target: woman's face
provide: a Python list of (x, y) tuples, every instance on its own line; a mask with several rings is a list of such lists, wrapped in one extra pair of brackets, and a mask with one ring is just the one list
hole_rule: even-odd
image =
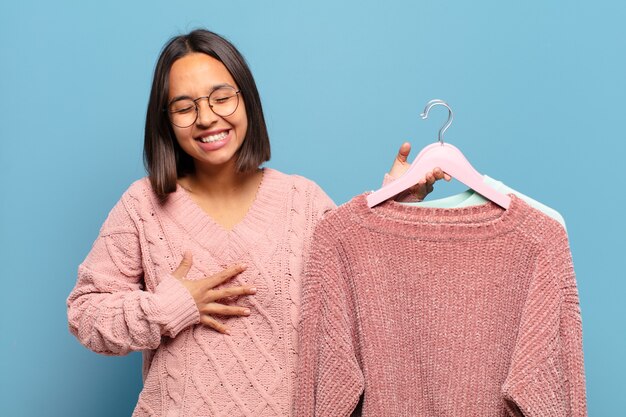
[[(247, 118), (245, 106), (243, 99), (239, 93), (239, 103), (236, 110), (230, 115), (223, 117), (217, 115), (211, 110), (207, 99), (197, 100), (198, 116), (194, 124), (188, 127), (179, 127), (172, 125), (177, 140), (182, 149), (193, 158), (197, 168), (220, 168), (230, 164), (234, 168), (236, 160), (236, 154), (243, 142), (247, 131)], [(208, 96), (216, 89), (223, 86), (231, 86), (238, 92), (239, 89), (226, 67), (219, 61), (203, 53), (191, 53), (175, 61), (170, 70), (168, 103), (184, 98), (196, 99), (200, 97)]]

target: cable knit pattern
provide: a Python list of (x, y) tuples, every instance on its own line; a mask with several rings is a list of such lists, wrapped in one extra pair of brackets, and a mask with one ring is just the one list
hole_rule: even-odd
[[(70, 329), (83, 344), (96, 352), (112, 355), (124, 355), (131, 351), (144, 351), (144, 385), (133, 416), (186, 417), (230, 416), (287, 416), (290, 412), (295, 374), (297, 331), (297, 316), (304, 253), (309, 246), (315, 223), (335, 205), (316, 184), (299, 176), (289, 176), (265, 167), (264, 175), (255, 200), (245, 218), (231, 230), (225, 230), (211, 219), (180, 186), (164, 205), (159, 203), (145, 178), (133, 184), (110, 213), (91, 251), (79, 268), (78, 282), (67, 300)], [(225, 285), (251, 284), (257, 287), (257, 294), (237, 300), (237, 304), (252, 309), (249, 317), (221, 318), (231, 328), (232, 336), (222, 335), (200, 324), (196, 305), (189, 293), (171, 273), (178, 265), (185, 250), (190, 250), (195, 257), (187, 279), (198, 279), (217, 272), (229, 264), (240, 262), (248, 265), (248, 269)]]
[(316, 228), (303, 284), (297, 395), (293, 413), (299, 417), (324, 416), (515, 416), (538, 417), (587, 415), (582, 347), (582, 331), (577, 289), (567, 237), (562, 225), (513, 196), (510, 208), (505, 211), (490, 202), (479, 206), (449, 209), (407, 206), (391, 201), (370, 209), (363, 194), (326, 216)]

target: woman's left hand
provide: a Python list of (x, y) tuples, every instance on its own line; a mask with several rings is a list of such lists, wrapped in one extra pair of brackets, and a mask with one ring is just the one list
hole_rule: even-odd
[[(433, 185), (437, 180), (444, 179), (447, 181), (451, 181), (451, 176), (445, 173), (440, 168), (436, 168), (426, 174), (425, 178), (420, 181), (398, 197), (402, 198), (408, 193), (417, 200), (423, 200), (429, 193), (433, 191)], [(401, 145), (401, 146), (390, 170), (389, 174), (392, 178), (396, 179), (406, 172), (411, 165), (407, 160), (410, 153), (411, 147), (410, 143), (406, 142)]]

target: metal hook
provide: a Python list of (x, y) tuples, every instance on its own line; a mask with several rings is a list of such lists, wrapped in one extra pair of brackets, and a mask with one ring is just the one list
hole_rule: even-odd
[(450, 126), (453, 120), (453, 113), (449, 105), (444, 101), (439, 99), (435, 99), (428, 102), (423, 112), (420, 116), (425, 120), (428, 116), (428, 114), (431, 108), (437, 105), (443, 105), (448, 109), (449, 113), (448, 118), (445, 124), (439, 131), (438, 136), (438, 140), (442, 145), (444, 144), (443, 140), (443, 136), (446, 131)]

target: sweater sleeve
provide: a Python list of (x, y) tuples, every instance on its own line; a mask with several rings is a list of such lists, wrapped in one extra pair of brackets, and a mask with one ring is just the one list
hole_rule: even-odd
[(124, 196), (113, 209), (104, 224), (89, 254), (79, 267), (77, 283), (67, 299), (69, 329), (83, 345), (98, 353), (113, 355), (123, 355), (136, 350), (155, 349), (160, 343), (162, 336), (174, 337), (183, 329), (199, 321), (199, 314), (193, 298), (184, 286), (171, 275), (163, 276), (153, 293), (145, 290), (143, 278), (142, 253), (138, 229), (128, 211)]
[(299, 328), (299, 344), (298, 375), (294, 403), (294, 413), (296, 417), (350, 416), (358, 403), (364, 388), (364, 379), (357, 357), (356, 327), (354, 320), (356, 313), (352, 307), (350, 290), (341, 273), (341, 259), (328, 236), (332, 236), (323, 226), (323, 221), (316, 229), (305, 274), (302, 291), (302, 307)]
[(331, 211), (337, 207), (335, 203), (332, 200), (319, 186), (315, 184), (312, 192), (313, 198), (312, 197), (314, 215), (317, 220), (321, 219), (325, 214)]
[(582, 342), (582, 325), (578, 294), (571, 255), (565, 231), (561, 231), (540, 256), (520, 325), (520, 330), (508, 376), (503, 387), (505, 406), (511, 416), (540, 417), (548, 416), (569, 417), (587, 417), (586, 397)]
[(310, 255), (312, 242), (314, 238), (314, 234), (316, 229), (316, 225), (324, 218), (326, 214), (337, 208), (336, 204), (332, 200), (318, 185), (313, 183), (311, 191), (311, 211), (310, 215), (312, 220), (310, 223), (310, 229), (305, 235), (303, 245), (304, 260), (303, 267), (306, 267), (308, 256)]

